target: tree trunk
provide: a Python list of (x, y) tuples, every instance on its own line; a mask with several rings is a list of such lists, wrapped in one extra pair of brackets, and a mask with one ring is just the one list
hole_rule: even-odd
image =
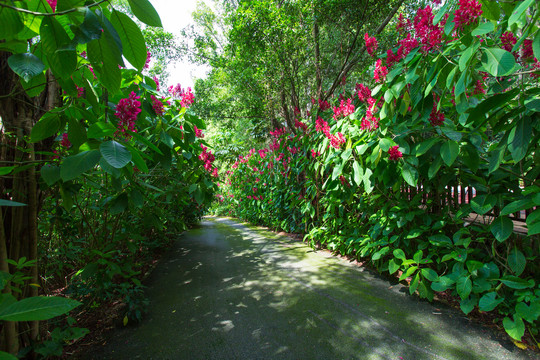
[[(36, 155), (36, 151), (50, 150), (53, 140), (36, 144), (28, 143), (27, 139), (34, 125), (46, 111), (57, 105), (59, 97), (58, 87), (49, 71), (47, 75), (48, 81), (45, 91), (33, 98), (27, 96), (19, 81), (19, 77), (11, 71), (7, 63), (10, 53), (0, 52), (0, 121), (0, 166), (5, 167), (14, 166), (13, 173), (0, 177), (0, 198), (25, 204), (25, 206), (7, 206), (2, 208), (0, 220), (0, 271), (11, 273), (17, 270), (25, 272), (30, 278), (27, 284), (22, 285), (19, 293), (12, 293), (20, 299), (38, 295), (38, 288), (28, 284), (37, 284), (39, 280), (37, 263), (38, 251), (38, 239), (37, 218), (41, 203), (37, 178), (39, 169), (35, 169), (42, 160), (43, 155)], [(0, 346), (2, 350), (15, 354), (21, 346), (27, 346), (38, 337), (39, 323), (35, 321), (27, 324), (8, 322), (3, 327)], [(29, 268), (17, 269), (7, 264), (6, 259), (18, 260), (25, 256), (27, 261), (36, 260), (36, 264)], [(4, 293), (11, 293), (11, 288), (7, 285)]]

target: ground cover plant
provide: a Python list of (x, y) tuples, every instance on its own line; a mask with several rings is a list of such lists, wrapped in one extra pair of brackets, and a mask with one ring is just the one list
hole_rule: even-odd
[[(112, 6), (108, 1), (61, 0), (55, 1), (34, 0), (30, 1), (0, 1), (0, 139), (0, 254), (1, 286), (0, 317), (2, 321), (1, 346), (3, 358), (61, 355), (63, 345), (87, 334), (86, 330), (73, 327), (76, 322), (71, 317), (39, 325), (39, 320), (47, 320), (70, 311), (80, 305), (91, 308), (116, 298), (126, 302), (125, 323), (140, 320), (147, 302), (143, 293), (140, 277), (154, 250), (163, 247), (172, 237), (200, 219), (213, 196), (217, 171), (213, 164), (214, 158), (203, 138), (204, 121), (190, 112), (194, 97), (193, 92), (178, 85), (161, 90), (158, 78), (149, 76), (146, 70), (152, 61), (140, 26), (161, 27), (161, 20), (148, 0), (129, 0), (126, 8)], [(53, 292), (65, 296), (48, 296)]]
[(338, 96), (316, 97), (296, 108), (294, 124), (272, 129), (270, 143), (241, 155), (223, 177), (215, 208), (217, 213), (228, 214), (289, 232), (303, 232), (311, 245), (321, 244), (337, 252), (370, 260), (379, 271), (399, 275), (399, 280), (408, 280), (410, 293), (431, 300), (436, 292), (448, 292), (459, 298), (461, 310), (466, 314), (474, 310), (498, 313), (498, 323), (516, 343), (527, 333), (537, 340), (540, 297), (538, 258), (540, 223), (540, 157), (538, 152), (540, 105), (539, 95), (540, 57), (539, 4), (533, 1), (503, 2), (462, 0), (426, 2), (413, 13), (400, 14), (395, 24), (397, 36), (387, 47), (381, 49), (376, 38), (368, 33), (364, 34), (364, 49), (371, 57), (371, 63), (354, 78), (343, 79)]

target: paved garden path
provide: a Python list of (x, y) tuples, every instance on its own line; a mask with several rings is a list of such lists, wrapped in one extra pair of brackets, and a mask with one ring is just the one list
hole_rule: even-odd
[(278, 236), (259, 228), (249, 227), (224, 218), (205, 218), (199, 227), (182, 235), (147, 280), (150, 311), (140, 326), (117, 330), (105, 346), (87, 355), (89, 359), (363, 359), (419, 360), (424, 359), (534, 359), (535, 355), (521, 351), (505, 338), (472, 323), (458, 311), (440, 304), (430, 304), (409, 295), (407, 290), (343, 259), (334, 257), (323, 251), (316, 252), (298, 241)]

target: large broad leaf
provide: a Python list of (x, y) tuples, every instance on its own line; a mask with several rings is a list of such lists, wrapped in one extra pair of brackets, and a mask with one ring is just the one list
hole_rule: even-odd
[(525, 269), (526, 263), (526, 259), (524, 255), (521, 251), (516, 248), (514, 248), (510, 253), (508, 256), (508, 265), (513, 272), (517, 276), (521, 275)]
[(11, 38), (25, 27), (21, 19), (19, 11), (4, 7), (0, 7), (0, 39), (7, 39)]
[(77, 61), (76, 53), (74, 49), (62, 49), (70, 43), (70, 38), (62, 26), (55, 17), (45, 17), (42, 21), (40, 31), (41, 41), (50, 66), (55, 75), (61, 78), (69, 78), (73, 73), (76, 67)]
[(493, 31), (495, 28), (494, 24), (491, 22), (486, 22), (482, 23), (477, 27), (473, 30), (471, 34), (474, 36), (478, 36), (486, 34)]
[(484, 311), (491, 311), (495, 309), (497, 305), (504, 301), (504, 298), (501, 298), (497, 299), (497, 293), (494, 291), (487, 293), (482, 296), (479, 301), (479, 310)]
[(56, 165), (50, 164), (46, 164), (40, 169), (41, 176), (47, 185), (50, 186), (54, 185), (55, 183), (61, 179), (60, 172), (60, 167)]
[(81, 145), (87, 141), (86, 128), (75, 118), (71, 117), (68, 122), (68, 138), (74, 148), (78, 149), (80, 145)]
[(353, 165), (354, 175), (354, 180), (357, 185), (360, 186), (362, 182), (363, 172), (363, 171), (358, 161), (354, 161)]
[(9, 321), (24, 321), (47, 320), (66, 313), (72, 310), (81, 304), (80, 302), (70, 299), (59, 297), (30, 297), (11, 304), (0, 311), (0, 320)]
[(91, 125), (88, 130), (87, 135), (88, 138), (100, 138), (112, 135), (116, 130), (116, 129), (112, 124), (103, 122), (98, 122)]
[(493, 208), (497, 200), (495, 196), (491, 195), (481, 195), (473, 198), (471, 202), (471, 207), (473, 211), (479, 215), (483, 215), (485, 214)]
[(531, 119), (527, 117), (518, 120), (516, 125), (511, 129), (508, 139), (508, 148), (511, 153), (512, 157), (515, 162), (521, 161), (527, 153), (528, 147), (532, 136)]
[(506, 332), (514, 339), (520, 341), (524, 334), (525, 328), (525, 326), (521, 317), (516, 314), (514, 314), (513, 318), (513, 322), (509, 317), (505, 317), (503, 320), (503, 325)]
[(512, 73), (516, 65), (514, 56), (509, 52), (505, 50), (498, 48), (488, 48), (484, 50), (482, 57), (482, 63), (485, 70), (493, 76), (506, 76)]
[(411, 165), (407, 163), (406, 162), (403, 166), (402, 171), (402, 176), (405, 181), (410, 185), (413, 186), (417, 186), (418, 178), (419, 180), (419, 175), (417, 169)]
[(455, 141), (449, 140), (448, 141), (444, 143), (441, 147), (440, 153), (443, 160), (446, 164), (447, 166), (451, 166), (453, 164), (457, 157), (459, 153), (459, 146)]
[(93, 40), (99, 39), (102, 35), (103, 29), (100, 23), (98, 18), (93, 11), (88, 8), (85, 8), (85, 17), (83, 23), (78, 27), (72, 27), (72, 31), (74, 32), (75, 36), (74, 40), (81, 44), (85, 44)]
[(147, 56), (146, 44), (142, 32), (133, 20), (126, 15), (115, 10), (111, 16), (111, 21), (118, 33), (122, 42), (123, 48), (123, 54), (128, 61), (136, 68), (141, 71), (145, 64)]
[(461, 299), (467, 299), (472, 290), (472, 283), (469, 276), (463, 276), (458, 279), (456, 285), (456, 289)]
[(22, 203), (14, 201), (2, 199), (0, 199), (0, 206), (8, 207), (12, 207), (27, 206), (27, 204)]
[(148, 0), (128, 0), (132, 11), (135, 16), (141, 21), (148, 25), (158, 27), (162, 27), (161, 20), (156, 10)]
[(497, 240), (497, 241), (502, 242), (508, 238), (512, 234), (513, 230), (513, 222), (506, 216), (499, 216), (494, 220), (490, 226), (490, 230), (491, 232)]
[(47, 83), (46, 74), (42, 72), (37, 75), (29, 80), (28, 82), (21, 78), (20, 82), (29, 97), (34, 97), (40, 95), (45, 89)]
[(533, 51), (535, 58), (540, 59), (540, 31), (537, 31), (532, 44), (533, 50)]
[(35, 124), (31, 131), (30, 138), (30, 142), (36, 142), (40, 141), (57, 134), (60, 129), (62, 125), (62, 121), (57, 113), (48, 112), (44, 114), (40, 120)]
[(91, 150), (82, 152), (76, 155), (67, 157), (62, 164), (60, 173), (62, 180), (67, 181), (74, 179), (81, 175), (85, 172), (93, 168), (99, 161), (101, 157), (101, 154), (99, 150)]
[(106, 161), (112, 166), (116, 168), (122, 168), (128, 164), (131, 160), (132, 156), (131, 152), (123, 145), (115, 141), (109, 141), (101, 144), (100, 147), (100, 151)]
[(508, 26), (511, 26), (519, 20), (519, 19), (525, 12), (536, 0), (523, 0), (525, 1), (521, 2), (519, 6), (516, 6), (511, 15), (508, 21)]
[(36, 76), (42, 73), (45, 68), (45, 66), (39, 58), (34, 55), (30, 53), (24, 53), (22, 54), (14, 54), (8, 58), (8, 64), (13, 71), (27, 82)]

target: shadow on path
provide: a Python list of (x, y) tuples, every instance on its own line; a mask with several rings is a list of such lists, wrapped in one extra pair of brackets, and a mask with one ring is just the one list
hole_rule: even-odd
[(499, 339), (489, 330), (473, 324), (455, 309), (429, 304), (407, 294), (401, 285), (392, 285), (386, 280), (366, 270), (323, 252), (316, 252), (299, 242), (222, 218), (205, 218), (199, 227), (184, 234), (160, 263), (147, 281), (150, 311), (140, 326), (115, 331), (106, 345), (86, 355), (86, 359), (393, 359), (397, 360), (450, 359), (533, 359), (533, 355), (521, 351), (508, 341)]

